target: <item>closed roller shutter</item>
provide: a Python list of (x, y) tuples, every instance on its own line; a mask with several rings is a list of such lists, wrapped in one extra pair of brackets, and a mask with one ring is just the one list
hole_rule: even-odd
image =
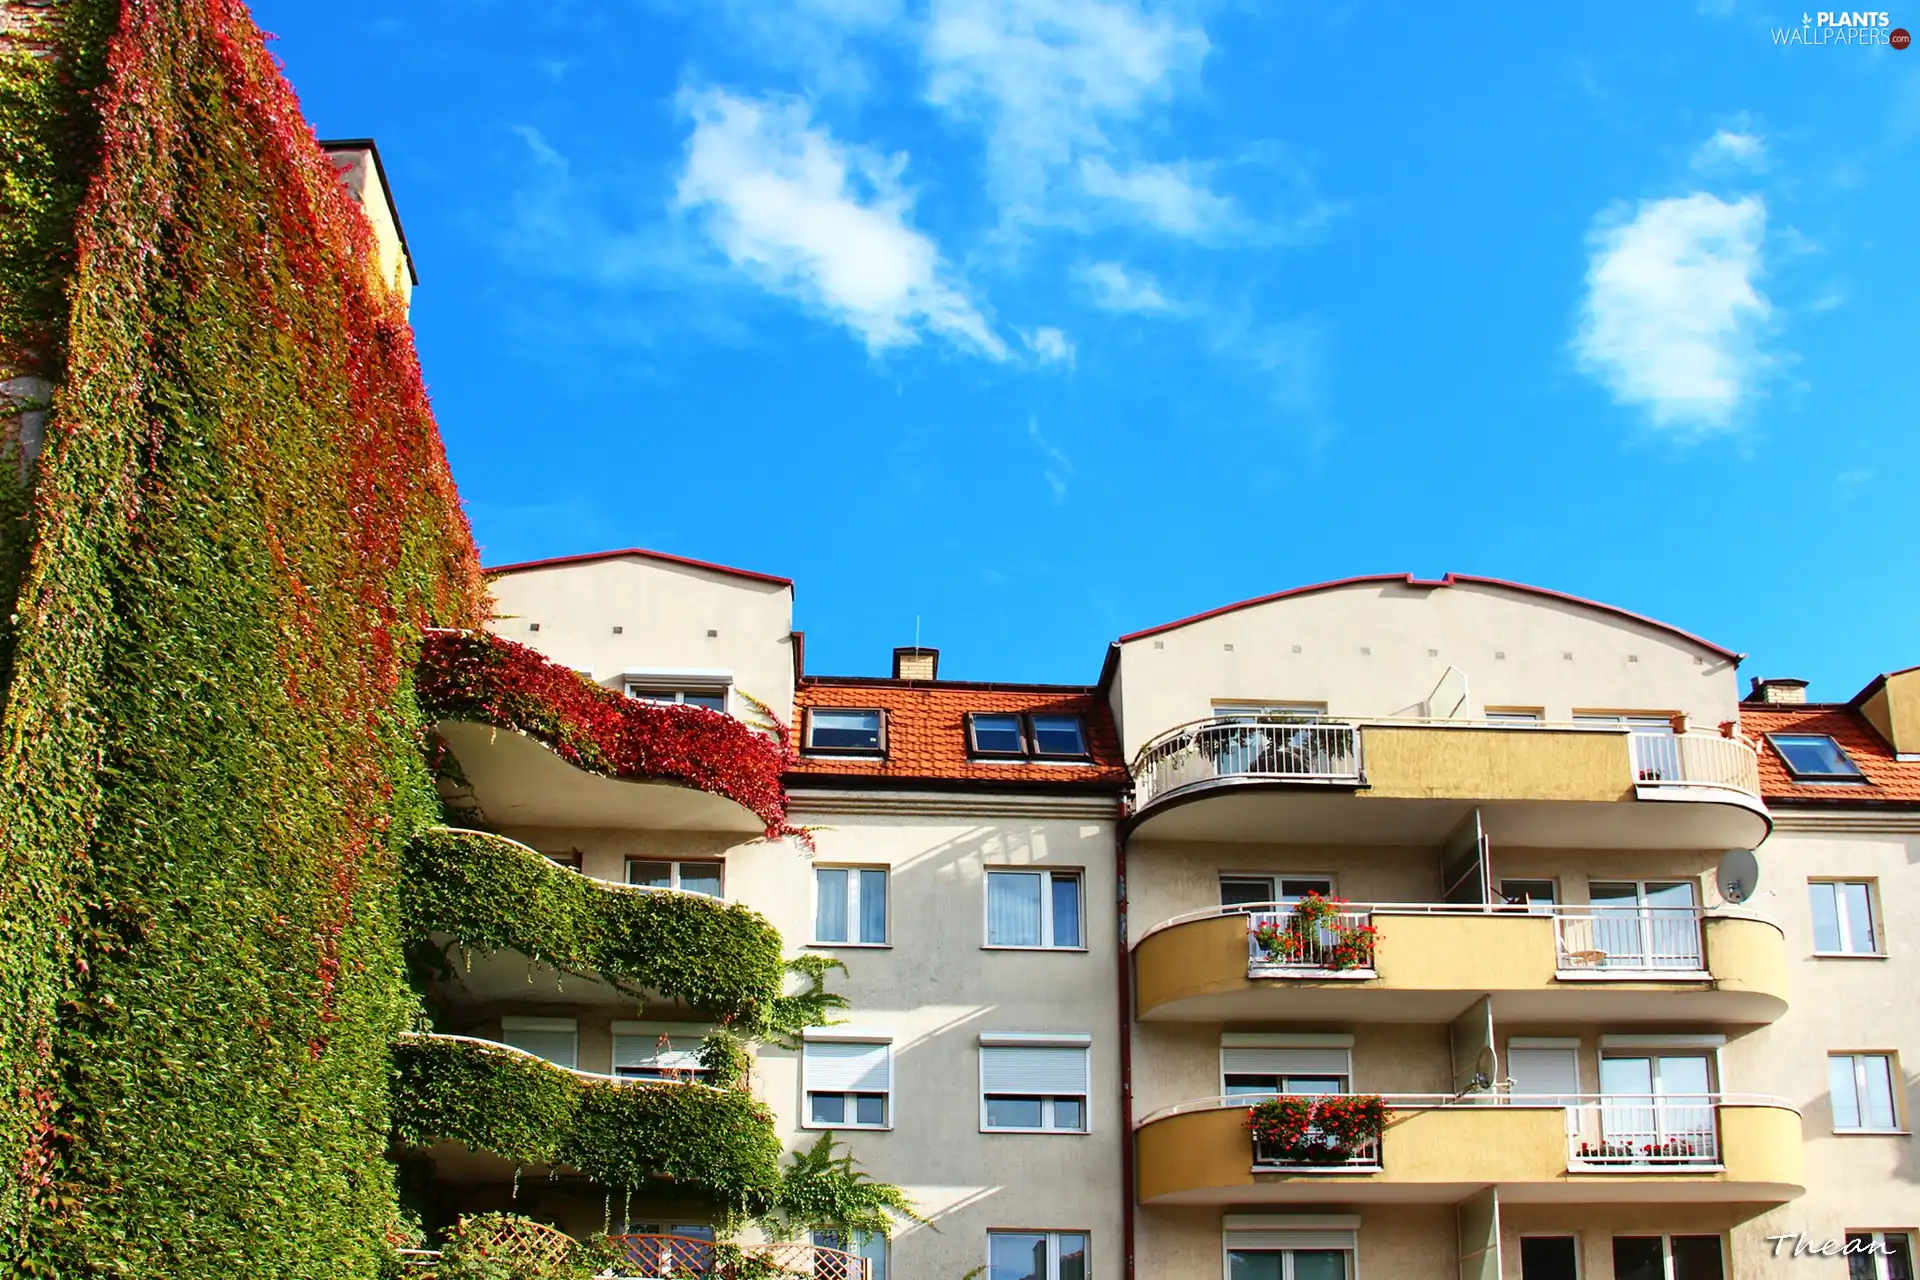
[(1321, 1250), (1340, 1250), (1352, 1252), (1356, 1249), (1357, 1232), (1350, 1230), (1263, 1229), (1259, 1230), (1229, 1230), (1224, 1233), (1227, 1250)]
[(1239, 1074), (1295, 1076), (1351, 1076), (1351, 1050), (1346, 1048), (1322, 1047), (1228, 1047), (1221, 1050), (1223, 1074)]
[(1085, 1095), (1089, 1090), (1089, 1050), (1077, 1047), (985, 1046), (980, 1049), (983, 1092), (988, 1094)]
[(878, 1093), (891, 1092), (891, 1045), (887, 1043), (855, 1042), (807, 1042), (803, 1049), (805, 1089), (809, 1092), (844, 1093)]

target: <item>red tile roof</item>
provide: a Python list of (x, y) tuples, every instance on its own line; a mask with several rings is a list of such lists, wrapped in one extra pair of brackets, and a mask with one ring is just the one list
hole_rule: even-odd
[[(961, 682), (818, 678), (805, 680), (797, 690), (793, 745), (799, 760), (789, 776), (927, 780), (1114, 788), (1124, 786), (1128, 777), (1108, 707), (1085, 686), (1001, 686)], [(1082, 718), (1092, 758), (1090, 763), (1049, 763), (970, 760), (964, 719), (969, 712), (1042, 712), (1076, 714)], [(806, 709), (816, 707), (880, 709), (887, 713), (887, 753), (885, 759), (802, 754)]]
[[(1798, 802), (1882, 804), (1920, 804), (1920, 761), (1900, 761), (1868, 721), (1850, 706), (1833, 704), (1763, 705), (1748, 703), (1741, 705), (1740, 729), (1753, 741), (1758, 752), (1761, 790), (1769, 804), (1792, 804)], [(1834, 738), (1867, 778), (1866, 784), (1824, 784), (1795, 782), (1779, 754), (1763, 736), (1768, 733), (1826, 734)]]

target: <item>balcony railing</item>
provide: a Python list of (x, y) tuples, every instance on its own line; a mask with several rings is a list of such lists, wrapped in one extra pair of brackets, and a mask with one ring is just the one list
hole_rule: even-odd
[(1555, 908), (1553, 913), (1556, 945), (1556, 966), (1560, 972), (1635, 976), (1650, 973), (1705, 973), (1702, 921), (1705, 913), (1698, 907), (1622, 906), (1612, 907)]
[(1713, 788), (1735, 790), (1755, 796), (1759, 794), (1757, 755), (1745, 741), (1705, 732), (1677, 734), (1635, 731), (1629, 734), (1630, 755), (1636, 784), (1646, 785)]
[(1358, 728), (1353, 724), (1270, 717), (1243, 716), (1198, 720), (1160, 735), (1141, 749), (1133, 768), (1135, 808), (1142, 811), (1160, 796), (1200, 783), (1230, 779), (1356, 785), (1363, 781)]
[(621, 1255), (616, 1274), (624, 1280), (681, 1280), (688, 1277), (711, 1277), (715, 1280), (745, 1280), (749, 1277), (812, 1277), (816, 1280), (869, 1280), (869, 1262), (851, 1253), (796, 1240), (756, 1245), (728, 1245), (686, 1236), (654, 1234), (630, 1234), (610, 1237), (609, 1242)]
[[(1289, 929), (1297, 916), (1289, 904), (1256, 904), (1221, 909), (1222, 914), (1238, 910), (1248, 914), (1249, 976), (1323, 976), (1335, 974), (1351, 977), (1373, 977), (1371, 936), (1368, 930), (1373, 910), (1364, 906), (1331, 914), (1319, 927), (1302, 930)], [(1281, 934), (1280, 946), (1263, 946), (1258, 933), (1267, 926)]]

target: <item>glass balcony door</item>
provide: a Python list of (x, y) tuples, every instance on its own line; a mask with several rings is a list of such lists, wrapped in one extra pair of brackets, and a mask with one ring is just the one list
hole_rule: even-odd
[(1712, 1162), (1717, 1156), (1711, 1061), (1707, 1054), (1603, 1055), (1600, 1061), (1601, 1129), (1605, 1159), (1637, 1163)]
[(1590, 886), (1594, 951), (1599, 952), (1601, 965), (1608, 968), (1699, 970), (1702, 966), (1699, 923), (1694, 884), (1688, 881), (1593, 882)]

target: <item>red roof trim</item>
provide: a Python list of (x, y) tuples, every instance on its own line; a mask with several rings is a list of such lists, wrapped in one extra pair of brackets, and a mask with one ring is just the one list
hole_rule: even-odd
[(1738, 663), (1746, 656), (1723, 647), (1676, 627), (1625, 609), (1566, 593), (1490, 577), (1451, 573), (1438, 580), (1420, 580), (1409, 574), (1364, 575), (1293, 588), (1224, 606), (1121, 636), (1116, 643), (1123, 644), (1161, 634), (1188, 625), (1244, 609), (1310, 593), (1366, 584), (1397, 584), (1412, 587), (1436, 588), (1463, 585), (1491, 586), (1545, 597), (1608, 613), (1673, 635)]
[(640, 548), (629, 548), (571, 555), (483, 568), (482, 573), (488, 576), (633, 556), (783, 586), (791, 590), (794, 582), (787, 578)]

